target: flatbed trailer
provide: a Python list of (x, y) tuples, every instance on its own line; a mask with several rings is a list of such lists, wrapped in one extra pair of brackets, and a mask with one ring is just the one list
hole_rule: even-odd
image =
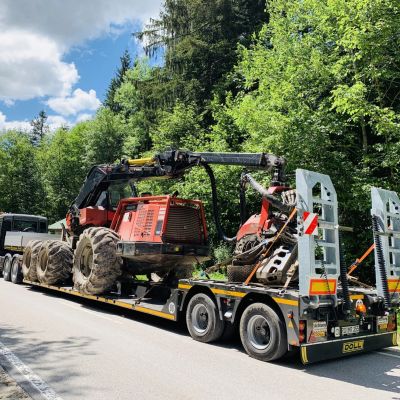
[[(319, 318), (301, 316), (299, 291), (289, 287), (283, 294), (280, 288), (270, 288), (263, 285), (246, 285), (239, 283), (230, 283), (222, 281), (195, 279), (182, 279), (177, 286), (172, 287), (161, 284), (151, 283), (152, 290), (147, 282), (136, 281), (134, 291), (137, 295), (123, 295), (111, 292), (106, 295), (91, 295), (78, 292), (71, 286), (57, 286), (24, 280), (25, 283), (35, 287), (40, 287), (99, 302), (175, 321), (187, 318), (187, 308), (189, 301), (195, 294), (202, 293), (207, 296), (216, 304), (218, 317), (225, 322), (227, 329), (238, 328), (244, 312), (249, 306), (259, 303), (266, 304), (274, 310), (285, 323), (285, 333), (288, 345), (288, 351), (293, 352), (299, 350), (302, 363), (308, 364), (397, 345), (397, 336), (396, 313), (392, 312), (379, 316), (367, 316), (361, 324), (358, 317), (327, 321), (327, 315), (318, 310)], [(355, 308), (358, 300), (368, 303), (368, 297), (375, 296), (374, 291), (361, 288), (350, 288), (350, 298)], [(249, 355), (257, 358), (257, 354), (247, 351)], [(153, 296), (148, 294), (154, 290)]]
[(337, 196), (329, 176), (300, 169), (296, 171), (298, 250), (298, 278), (293, 280), (288, 279), (285, 284), (256, 283), (248, 279), (243, 282), (229, 282), (205, 279), (184, 279), (159, 282), (132, 280), (116, 286), (116, 290), (103, 295), (90, 295), (76, 290), (69, 284), (52, 285), (24, 280), (26, 284), (121, 307), (175, 321), (185, 319), (190, 334), (196, 341), (211, 342), (222, 338), (224, 331), (238, 330), (244, 350), (252, 357), (265, 361), (277, 360), (288, 352), (299, 351), (302, 363), (307, 364), (397, 345), (397, 310), (400, 304), (400, 200), (395, 192), (375, 188), (371, 189), (373, 237), (375, 244), (375, 264), (376, 288), (349, 286), (340, 243)]

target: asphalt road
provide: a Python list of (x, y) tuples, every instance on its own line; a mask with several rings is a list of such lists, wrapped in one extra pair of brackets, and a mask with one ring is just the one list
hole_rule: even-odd
[(176, 323), (95, 303), (21, 285), (17, 286), (0, 279), (0, 342), (37, 376), (47, 383), (56, 394), (65, 400), (70, 399), (175, 399), (257, 399), (280, 400), (302, 398), (309, 400), (318, 399), (353, 400), (358, 399), (369, 400), (400, 399), (400, 349), (393, 349), (303, 367), (297, 357), (283, 362), (268, 364), (250, 358), (242, 351), (239, 341), (234, 341), (214, 345), (198, 343), (192, 340), (183, 326)]

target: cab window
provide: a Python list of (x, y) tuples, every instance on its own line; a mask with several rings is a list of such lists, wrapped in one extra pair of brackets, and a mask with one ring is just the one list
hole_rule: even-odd
[(12, 227), (12, 231), (27, 232), (37, 232), (38, 228), (38, 224), (37, 221), (26, 220), (20, 219), (14, 219), (13, 222)]
[(121, 184), (113, 184), (108, 188), (110, 207), (114, 210), (116, 209), (121, 199), (123, 199), (128, 198), (133, 196), (133, 191), (131, 186), (129, 182)]

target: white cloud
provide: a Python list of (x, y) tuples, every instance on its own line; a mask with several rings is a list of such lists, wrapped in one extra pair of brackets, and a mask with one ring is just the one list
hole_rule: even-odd
[[(18, 120), (8, 121), (5, 115), (0, 111), (0, 132), (12, 130), (20, 131), (25, 132), (31, 132), (32, 128), (30, 121), (20, 121)], [(75, 125), (71, 123), (66, 119), (62, 116), (58, 115), (50, 115), (47, 119), (46, 124), (52, 132), (61, 127)]]
[(0, 110), (0, 131), (14, 130), (23, 131), (30, 131), (32, 127), (31, 128), (30, 122), (26, 121), (7, 121), (6, 117)]
[(6, 31), (0, 30), (0, 99), (8, 103), (16, 99), (25, 100), (47, 95), (60, 96), (67, 95), (79, 77), (74, 64), (68, 64), (61, 61), (61, 54), (56, 44), (50, 39), (40, 35), (21, 31)]
[(64, 116), (75, 115), (85, 110), (94, 111), (99, 107), (101, 103), (98, 99), (96, 95), (96, 91), (92, 89), (86, 92), (78, 88), (73, 92), (71, 96), (52, 98), (47, 101), (47, 105), (54, 111)]
[(67, 97), (79, 78), (78, 72), (74, 64), (63, 61), (63, 57), (72, 46), (82, 45), (88, 40), (107, 34), (117, 34), (125, 26), (131, 26), (136, 21), (146, 21), (151, 16), (156, 17), (159, 13), (162, 1), (158, 0), (135, 1), (129, 0), (34, 0), (1, 0), (0, 5), (0, 100), (8, 104), (15, 100), (25, 100), (44, 96), (59, 97)]
[(68, 126), (70, 125), (68, 121), (62, 116), (58, 115), (51, 115), (49, 116), (48, 117), (46, 123), (49, 127), (50, 131), (54, 131), (59, 128), (62, 127)]
[(16, 0), (2, 0), (0, 4), (0, 24), (7, 27), (12, 27), (42, 34), (52, 38), (58, 43), (65, 48), (81, 43), (85, 40), (94, 38), (108, 33), (113, 29), (113, 25), (121, 25), (135, 21), (145, 21), (152, 17), (157, 17), (161, 8), (162, 0), (72, 0)]
[(76, 119), (76, 123), (77, 123), (90, 120), (92, 119), (94, 115), (93, 114), (85, 113), (81, 113), (83, 114), (79, 114)]

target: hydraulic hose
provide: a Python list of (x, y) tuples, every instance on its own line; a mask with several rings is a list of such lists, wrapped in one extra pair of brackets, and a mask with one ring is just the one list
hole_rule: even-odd
[(241, 178), (240, 187), (240, 213), (241, 225), (243, 225), (247, 220), (246, 198), (245, 185), (242, 179)]
[(268, 241), (267, 240), (263, 240), (263, 241), (254, 247), (242, 253), (235, 256), (234, 259), (243, 262), (250, 262), (257, 258), (263, 253), (264, 249), (268, 243)]
[(344, 256), (343, 242), (342, 238), (342, 234), (339, 230), (339, 245), (340, 267), (340, 276), (342, 289), (342, 293), (344, 298), (344, 307), (346, 312), (349, 312), (351, 308), (351, 304), (349, 290), (347, 275), (347, 267), (345, 263)]
[(372, 215), (372, 225), (374, 237), (376, 256), (377, 254), (378, 268), (382, 286), (385, 307), (388, 309), (391, 305), (389, 292), (385, 265), (385, 261), (383, 251), (381, 239), (379, 235), (379, 223), (377, 215)]
[(291, 211), (293, 207), (284, 204), (271, 194), (259, 183), (249, 174), (245, 174), (244, 176), (243, 174), (242, 180), (250, 185), (253, 189), (259, 193), (265, 198), (266, 198), (271, 205), (275, 208), (287, 214), (289, 214)]
[(236, 236), (232, 237), (228, 237), (224, 232), (220, 220), (220, 214), (218, 206), (218, 197), (217, 193), (215, 176), (211, 167), (206, 163), (201, 163), (207, 173), (209, 177), (211, 186), (212, 194), (212, 206), (214, 219), (217, 231), (219, 238), (225, 241), (230, 242), (236, 242)]

